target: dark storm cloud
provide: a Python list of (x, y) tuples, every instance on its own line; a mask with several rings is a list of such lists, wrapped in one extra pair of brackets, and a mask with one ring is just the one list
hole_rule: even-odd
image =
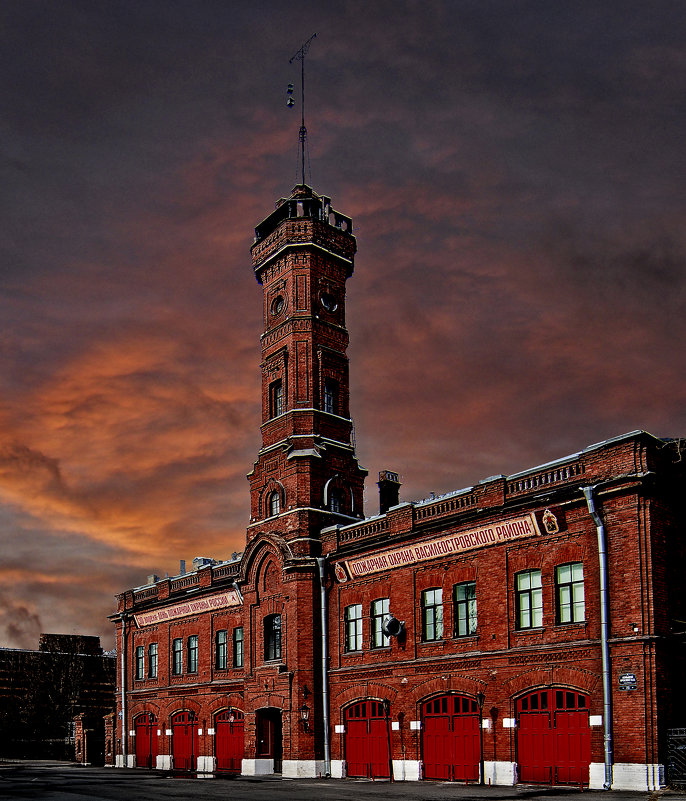
[[(636, 427), (676, 436), (686, 428), (684, 372), (684, 150), (686, 42), (682, 3), (623, 3), (621, 10), (603, 2), (344, 2), (334, 5), (155, 0), (59, 3), (15, 0), (0, 7), (0, 320), (0, 520), (4, 556), (0, 568), (17, 627), (1, 621), (3, 644), (29, 644), (36, 627), (107, 634), (113, 594), (200, 554), (223, 558), (242, 547), (249, 512), (246, 476), (259, 447), (259, 350), (261, 291), (250, 272), (251, 231), (295, 181), (299, 109), (286, 110), (284, 88), (300, 74), (288, 58), (316, 31), (307, 57), (308, 121), (313, 186), (354, 219), (360, 249), (348, 299), (352, 392), (359, 456), (371, 476), (384, 467), (401, 471), (406, 499), (471, 485), (483, 476), (520, 470)], [(371, 480), (367, 510), (377, 510)]]

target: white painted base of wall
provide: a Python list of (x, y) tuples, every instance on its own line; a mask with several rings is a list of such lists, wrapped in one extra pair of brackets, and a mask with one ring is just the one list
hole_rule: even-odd
[(322, 760), (283, 760), (282, 767), (282, 776), (285, 778), (317, 778), (325, 775), (326, 763)]
[[(612, 790), (631, 790), (645, 792), (651, 792), (665, 788), (665, 776), (664, 765), (660, 764), (625, 763), (614, 763), (613, 768)], [(605, 781), (605, 768), (604, 763), (590, 763), (589, 789), (602, 789)]]
[(419, 781), (421, 774), (421, 762), (414, 760), (393, 760), (393, 772), (394, 780), (399, 781)]
[(126, 766), (130, 768), (135, 768), (136, 766), (136, 759), (135, 754), (128, 754), (127, 757), (127, 764)]
[(157, 755), (156, 760), (156, 769), (161, 770), (172, 770), (172, 759), (171, 755)]
[(115, 757), (115, 767), (122, 768), (124, 767), (124, 758), (122, 754), (116, 754)]
[(484, 783), (486, 786), (490, 785), (513, 786), (517, 783), (517, 766), (515, 762), (492, 761), (484, 761)]
[(331, 760), (331, 777), (337, 779), (345, 778), (346, 774), (345, 769), (345, 761), (341, 760)]
[(216, 758), (212, 756), (198, 756), (196, 768), (199, 773), (213, 773), (216, 768)]
[(274, 759), (242, 759), (242, 775), (250, 776), (261, 775), (268, 775), (274, 773)]

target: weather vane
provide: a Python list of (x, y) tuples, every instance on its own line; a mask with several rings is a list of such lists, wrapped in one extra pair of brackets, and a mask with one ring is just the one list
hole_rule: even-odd
[[(296, 60), (301, 61), (301, 125), (299, 133), (300, 149), (301, 175), (301, 184), (305, 185), (305, 150), (307, 138), (307, 130), (305, 124), (305, 73), (304, 69), (305, 57), (313, 40), (316, 36), (316, 32), (307, 40), (289, 61), (290, 65)], [(293, 95), (294, 87), (292, 83), (287, 88), (288, 99), (287, 104), (288, 107), (293, 107), (294, 103)]]

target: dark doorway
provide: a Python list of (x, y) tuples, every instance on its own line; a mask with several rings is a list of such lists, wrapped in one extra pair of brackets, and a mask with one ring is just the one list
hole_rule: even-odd
[(256, 751), (256, 756), (263, 759), (270, 758), (274, 760), (274, 773), (282, 773), (282, 714), (280, 709), (272, 708), (257, 710), (256, 717), (256, 732), (257, 736)]

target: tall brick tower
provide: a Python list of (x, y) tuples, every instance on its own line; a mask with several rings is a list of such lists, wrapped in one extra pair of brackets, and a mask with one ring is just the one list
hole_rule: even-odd
[(244, 774), (280, 771), (289, 776), (317, 776), (329, 771), (326, 711), (323, 696), (322, 606), (325, 601), (320, 533), (323, 528), (353, 522), (363, 517), (363, 485), (366, 474), (355, 457), (349, 408), (348, 335), (345, 325), (345, 285), (352, 272), (356, 246), (351, 219), (331, 209), (330, 200), (300, 183), (257, 228), (251, 255), (256, 276), (263, 289), (264, 332), (262, 336), (262, 446), (249, 478), (251, 490), (251, 516), (239, 582), (243, 595), (245, 639), (244, 690), (246, 733)]
[(355, 457), (349, 408), (348, 333), (345, 327), (345, 283), (352, 274), (356, 246), (351, 219), (333, 210), (328, 197), (317, 195), (308, 185), (297, 185), (289, 198), (280, 199), (274, 212), (257, 226), (252, 256), (256, 278), (263, 287), (264, 332), (262, 336), (262, 447), (249, 478), (251, 489), (251, 522), (248, 532), (248, 541), (258, 531), (278, 530), (301, 555), (318, 553), (315, 541), (322, 526), (355, 521), (363, 516), (363, 485), (366, 474)]

